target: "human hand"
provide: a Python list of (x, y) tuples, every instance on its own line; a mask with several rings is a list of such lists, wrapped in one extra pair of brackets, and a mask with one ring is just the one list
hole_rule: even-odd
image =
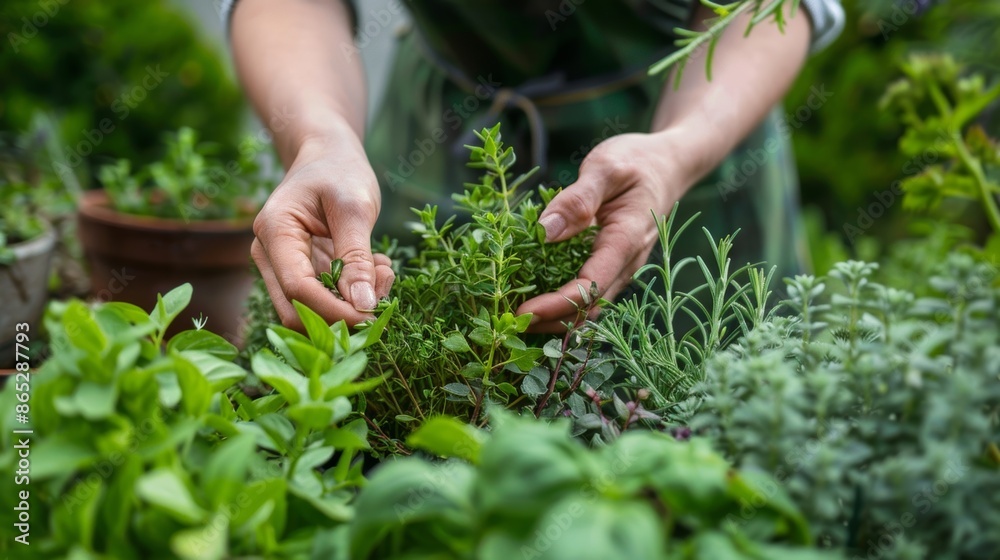
[(582, 162), (578, 180), (556, 196), (541, 215), (539, 221), (546, 229), (546, 242), (555, 242), (568, 239), (594, 224), (600, 227), (594, 242), (593, 253), (581, 269), (578, 276), (554, 292), (535, 297), (522, 304), (516, 312), (534, 314), (529, 330), (535, 332), (565, 332), (564, 323), (578, 321), (579, 310), (584, 307), (578, 285), (588, 294), (593, 281), (601, 297), (611, 299), (630, 283), (633, 274), (644, 264), (657, 240), (657, 232), (652, 212), (658, 216), (666, 214), (694, 181), (682, 155), (682, 145), (671, 132), (647, 134), (625, 134), (612, 137), (597, 145)]
[[(301, 330), (303, 326), (291, 302), (295, 300), (306, 305), (330, 322), (345, 320), (352, 325), (373, 318), (370, 312), (376, 307), (378, 298), (387, 296), (395, 276), (386, 255), (372, 254), (370, 243), (371, 233), (380, 209), (380, 195), (375, 176), (359, 143), (307, 145), (300, 150), (282, 182), (271, 195), (254, 222), (255, 239), (251, 252), (264, 280), (279, 317), (285, 326)], [(341, 258), (345, 264), (337, 287), (346, 301), (339, 300), (315, 278), (319, 272), (329, 270), (330, 260)]]

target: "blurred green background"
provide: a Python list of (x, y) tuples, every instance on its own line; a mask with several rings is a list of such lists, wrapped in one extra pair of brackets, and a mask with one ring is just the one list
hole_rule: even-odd
[[(891, 204), (862, 235), (851, 238), (845, 226), (858, 226), (862, 210), (879, 201), (875, 194), (892, 188), (893, 183), (918, 173), (929, 162), (902, 156), (897, 147), (902, 128), (896, 116), (879, 110), (878, 102), (890, 83), (900, 76), (899, 66), (910, 53), (950, 52), (960, 63), (995, 80), (1000, 74), (1000, 2), (976, 0), (843, 0), (847, 22), (844, 32), (834, 44), (810, 59), (784, 103), (789, 112), (805, 103), (813, 86), (824, 84), (834, 95), (793, 133), (814, 270), (825, 271), (835, 262), (851, 255), (872, 258), (910, 231), (909, 222), (920, 222), (910, 214), (901, 212), (901, 204)], [(946, 209), (952, 220), (963, 222), (984, 236), (987, 227), (980, 211), (968, 204)], [(981, 118), (988, 131), (996, 138), (1000, 116), (994, 108)]]
[[(84, 181), (92, 181), (96, 167), (123, 157), (142, 165), (156, 157), (164, 133), (186, 125), (196, 129), (204, 140), (216, 144), (222, 156), (235, 152), (243, 135), (260, 132), (235, 82), (216, 1), (176, 0), (129, 2), (122, 0), (4, 0), (0, 13), (0, 31), (5, 39), (0, 64), (4, 82), (0, 99), (0, 131), (24, 130), (38, 110), (52, 112), (59, 120), (63, 143), (71, 164)], [(901, 129), (895, 118), (880, 111), (877, 102), (888, 85), (899, 76), (899, 64), (910, 52), (949, 51), (961, 62), (992, 77), (1000, 76), (1000, 2), (976, 0), (843, 0), (848, 22), (842, 35), (832, 46), (812, 57), (785, 102), (790, 113), (805, 104), (813, 87), (823, 86), (834, 95), (793, 133), (807, 217), (806, 228), (815, 269), (825, 270), (831, 262), (855, 253), (871, 257), (909, 231), (906, 218), (895, 203), (861, 235), (848, 237), (844, 227), (858, 224), (860, 211), (877, 200), (874, 194), (891, 188), (893, 183), (919, 171), (923, 162), (906, 160), (896, 148)], [(367, 20), (391, 14), (392, 20), (379, 35), (367, 38), (360, 52), (369, 70), (370, 112), (380, 98), (394, 44), (394, 29), (406, 24), (406, 15), (384, 10), (390, 0), (360, 0), (357, 5), (362, 29)], [(948, 211), (976, 230), (984, 230), (979, 213), (949, 207)], [(994, 109), (982, 118), (995, 137), (1000, 114)]]

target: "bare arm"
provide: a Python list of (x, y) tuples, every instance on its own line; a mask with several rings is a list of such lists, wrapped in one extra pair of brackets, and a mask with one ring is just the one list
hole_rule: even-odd
[[(726, 155), (753, 130), (783, 97), (795, 79), (806, 58), (810, 39), (810, 24), (804, 11), (800, 8), (782, 32), (769, 20), (756, 25), (748, 37), (743, 36), (751, 15), (745, 15), (728, 28), (720, 39), (713, 58), (713, 79), (708, 81), (704, 70), (707, 49), (700, 50), (690, 59), (677, 90), (673, 89), (676, 67), (671, 73), (653, 121), (652, 130), (682, 137), (692, 159), (690, 173), (699, 179), (717, 166)], [(696, 13), (696, 21), (704, 21), (715, 14), (703, 6)]]
[[(393, 278), (387, 257), (371, 254), (370, 236), (381, 205), (377, 181), (365, 155), (362, 142), (366, 109), (366, 91), (361, 60), (344, 47), (353, 45), (348, 8), (342, 0), (240, 0), (232, 16), (231, 40), (238, 73), (259, 115), (272, 132), (287, 173), (255, 220), (252, 253), (283, 323), (301, 328), (291, 301), (299, 300), (330, 321), (343, 319), (353, 324), (368, 318), (379, 297), (387, 294)], [(338, 288), (348, 301), (340, 301), (314, 279), (318, 269), (328, 269), (330, 258), (342, 258), (345, 264)]]
[(349, 139), (349, 130), (358, 139), (363, 138), (366, 103), (366, 90), (363, 66), (359, 56), (344, 56), (344, 45), (353, 45), (349, 9), (343, 0), (240, 0), (232, 16), (231, 42), (238, 75), (257, 112), (274, 134), (279, 152), (286, 166), (290, 166), (298, 152), (308, 140)]
[[(668, 79), (649, 134), (624, 134), (607, 139), (590, 152), (581, 165), (579, 179), (554, 198), (540, 219), (550, 242), (569, 238), (595, 222), (601, 226), (591, 257), (581, 270), (579, 277), (556, 292), (531, 299), (520, 307), (519, 313), (533, 313), (532, 330), (547, 332), (564, 330), (560, 323), (575, 320), (580, 298), (577, 283), (588, 289), (593, 280), (605, 298), (611, 298), (631, 281), (631, 275), (645, 262), (656, 241), (656, 232), (649, 218), (650, 209), (664, 216), (690, 187), (717, 166), (762, 120), (787, 91), (807, 55), (810, 32), (808, 17), (800, 9), (782, 34), (773, 23), (763, 22), (744, 38), (745, 19), (726, 29), (716, 49), (713, 61), (713, 79), (709, 82), (703, 69), (706, 48), (690, 61), (677, 90), (673, 90), (673, 81)], [(696, 16), (701, 20), (711, 17), (712, 13), (703, 7)]]

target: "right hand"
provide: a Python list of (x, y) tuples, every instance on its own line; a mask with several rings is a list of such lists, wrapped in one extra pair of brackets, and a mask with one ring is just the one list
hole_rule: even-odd
[[(352, 326), (371, 318), (379, 298), (387, 296), (394, 279), (390, 260), (384, 255), (372, 254), (370, 242), (373, 227), (380, 210), (380, 194), (375, 175), (359, 145), (352, 150), (341, 143), (303, 146), (280, 184), (271, 195), (256, 218), (253, 226), (255, 235), (251, 254), (262, 275), (273, 303), (285, 327), (302, 330), (303, 326), (291, 302), (296, 300), (315, 311), (330, 323), (343, 320)], [(340, 300), (315, 278), (320, 272), (329, 270), (330, 260), (341, 258), (345, 264), (337, 287), (347, 301)]]

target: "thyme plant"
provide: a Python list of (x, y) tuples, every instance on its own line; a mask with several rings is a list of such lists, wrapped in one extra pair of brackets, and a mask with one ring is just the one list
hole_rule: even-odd
[(554, 291), (575, 277), (590, 253), (594, 234), (592, 229), (564, 242), (545, 243), (545, 230), (537, 221), (544, 207), (559, 191), (539, 186), (539, 201), (521, 189), (534, 171), (514, 177), (511, 170), (517, 160), (512, 148), (504, 146), (498, 125), (475, 132), (482, 145), (470, 146), (470, 167), (484, 171), (479, 183), (467, 183), (462, 194), (453, 195), (459, 210), (468, 215), (468, 221), (459, 223), (454, 215), (439, 223), (436, 205), (413, 210), (418, 220), (411, 227), (421, 240), (415, 255), (405, 263), (390, 295), (398, 308), (380, 342), (373, 349), (372, 372), (387, 378), (386, 383), (375, 390), (364, 411), (373, 424), (384, 428), (385, 440), (400, 437), (407, 429), (404, 424), (447, 413), (479, 424), (487, 402), (513, 405), (519, 397), (518, 386), (545, 355), (536, 338), (525, 335), (532, 317), (514, 313), (532, 295)]

